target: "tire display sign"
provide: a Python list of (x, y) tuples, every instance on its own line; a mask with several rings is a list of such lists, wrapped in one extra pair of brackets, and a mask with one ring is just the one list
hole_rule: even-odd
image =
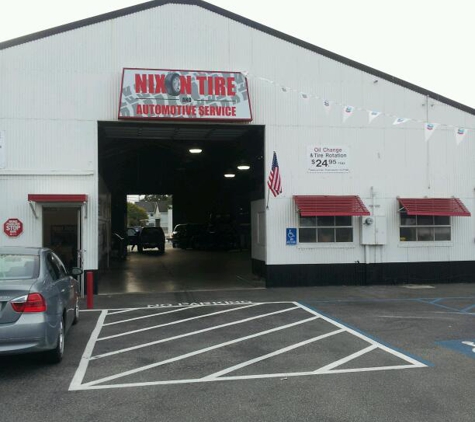
[(349, 166), (350, 162), (349, 157), (349, 146), (320, 145), (318, 146), (307, 146), (307, 167), (309, 172), (321, 172), (336, 173), (349, 172)]
[(223, 72), (183, 70), (135, 69), (125, 68), (123, 72), (118, 119), (174, 120), (179, 119), (217, 121), (252, 121), (252, 116), (249, 98), (247, 80), (241, 72)]
[(19, 219), (15, 218), (10, 218), (4, 223), (3, 228), (5, 234), (10, 237), (18, 237), (23, 231), (23, 224)]

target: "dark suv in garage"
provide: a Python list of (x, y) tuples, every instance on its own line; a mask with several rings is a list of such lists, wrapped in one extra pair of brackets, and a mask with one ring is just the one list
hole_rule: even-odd
[(203, 234), (206, 230), (206, 225), (202, 224), (193, 223), (177, 224), (172, 233), (171, 240), (173, 248), (177, 248), (178, 247), (184, 249), (191, 248), (195, 248), (195, 239)]
[(140, 253), (145, 249), (149, 249), (158, 248), (160, 253), (165, 253), (165, 236), (162, 227), (144, 227), (141, 231), (138, 238), (137, 246)]

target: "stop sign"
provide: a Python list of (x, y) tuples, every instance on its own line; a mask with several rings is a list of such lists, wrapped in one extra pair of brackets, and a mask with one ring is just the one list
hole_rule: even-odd
[(5, 222), (3, 226), (4, 232), (7, 236), (12, 237), (18, 237), (23, 231), (23, 224), (19, 219), (15, 218), (10, 218)]

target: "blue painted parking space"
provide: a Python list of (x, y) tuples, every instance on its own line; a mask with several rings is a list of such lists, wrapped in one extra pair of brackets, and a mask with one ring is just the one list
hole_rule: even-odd
[(440, 341), (435, 343), (439, 345), (455, 351), (471, 358), (475, 360), (475, 338), (470, 340), (460, 340)]

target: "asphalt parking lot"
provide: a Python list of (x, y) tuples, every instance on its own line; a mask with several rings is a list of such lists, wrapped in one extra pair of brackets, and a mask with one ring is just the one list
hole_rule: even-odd
[(65, 360), (59, 366), (46, 366), (38, 358), (25, 356), (2, 358), (0, 362), (0, 392), (3, 421), (33, 418), (37, 420), (112, 421), (221, 421), (227, 419), (239, 421), (382, 421), (473, 421), (475, 417), (473, 394), (475, 390), (475, 286), (461, 284), (434, 286), (426, 289), (416, 286), (392, 286), (247, 290), (237, 291), (97, 296), (94, 311), (81, 311), (81, 322), (68, 334)]

